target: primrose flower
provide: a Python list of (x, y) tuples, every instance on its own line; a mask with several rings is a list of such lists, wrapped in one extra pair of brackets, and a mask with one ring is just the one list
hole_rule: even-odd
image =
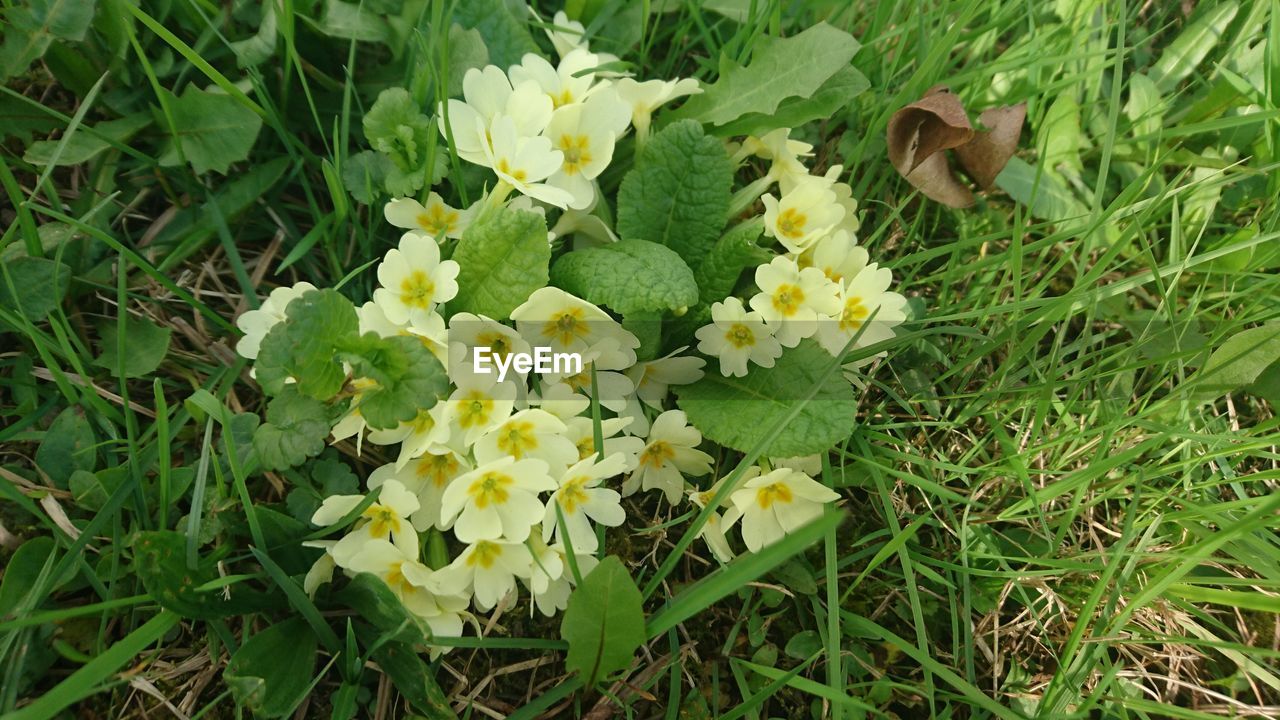
[(517, 388), (510, 381), (498, 382), (495, 374), (466, 373), (458, 375), (454, 380), (456, 389), (444, 403), (445, 409), (443, 418), (458, 426), (463, 434), (463, 441), (468, 445), (474, 444), (481, 435), (506, 420), (513, 411)]
[[(410, 518), (420, 507), (417, 497), (397, 480), (389, 479), (383, 483), (378, 499), (364, 510), (351, 530), (329, 550), (339, 566), (346, 567), (350, 559), (370, 540), (389, 540), (406, 553), (416, 555), (418, 548), (418, 539)], [(335, 495), (325, 499), (313, 515), (311, 523), (325, 528), (336, 524), (365, 500), (364, 495)]]
[(594, 94), (581, 103), (559, 107), (553, 115), (545, 134), (563, 155), (563, 163), (559, 170), (548, 179), (548, 183), (569, 192), (574, 197), (568, 207), (581, 210), (592, 206), (596, 199), (594, 180), (605, 170), (612, 158), (616, 139), (621, 136), (630, 123), (629, 108), (611, 88)]
[(393, 199), (384, 206), (384, 218), (393, 226), (426, 234), (438, 242), (442, 242), (445, 237), (459, 239), (470, 223), (471, 210), (457, 210), (447, 205), (437, 193), (430, 191), (426, 206), (411, 198), (401, 198)]
[(725, 376), (745, 376), (748, 371), (748, 361), (763, 367), (773, 367), (777, 358), (782, 354), (781, 346), (758, 312), (746, 310), (739, 298), (731, 296), (722, 301), (714, 303), (711, 308), (712, 324), (699, 328), (694, 335), (700, 340), (698, 350), (706, 355), (719, 357), (721, 374)]
[(400, 483), (417, 497), (420, 508), (409, 516), (414, 528), (420, 532), (434, 527), (443, 531), (450, 526), (442, 520), (441, 510), (444, 491), (453, 480), (472, 469), (465, 455), (450, 451), (445, 451), (439, 454), (428, 453), (413, 460), (403, 467), (397, 467), (395, 463), (384, 465), (374, 470), (367, 480), (370, 489), (374, 489), (393, 479)]
[(401, 325), (413, 322), (424, 325), (430, 322), (429, 316), (437, 304), (446, 302), (456, 296), (458, 289), (456, 279), (459, 269), (458, 264), (451, 260), (440, 261), (439, 247), (435, 242), (416, 233), (410, 232), (403, 235), (398, 248), (389, 251), (377, 268), (377, 276), (381, 287), (374, 290), (373, 299), (390, 322)]
[(820, 345), (835, 357), (849, 341), (857, 335), (856, 347), (865, 347), (894, 337), (893, 328), (905, 320), (906, 299), (898, 293), (887, 291), (892, 282), (892, 272), (872, 262), (842, 286), (838, 300), (838, 311), (819, 321), (817, 338)]
[(613, 86), (621, 99), (631, 107), (632, 117), (632, 124), (640, 141), (647, 137), (653, 111), (676, 98), (703, 92), (697, 80), (689, 78), (671, 81), (657, 80), (638, 82), (630, 78), (621, 78)]
[(400, 423), (396, 428), (369, 431), (367, 438), (369, 442), (380, 445), (402, 444), (394, 466), (402, 468), (413, 459), (430, 452), (447, 452), (454, 440), (450, 424), (444, 417), (445, 408), (443, 403), (437, 402), (431, 409), (420, 409), (415, 418), (409, 421)]
[(824, 178), (806, 176), (778, 198), (766, 193), (761, 199), (765, 207), (764, 220), (764, 231), (767, 236), (775, 238), (791, 252), (796, 253), (802, 252), (837, 225), (843, 217), (844, 209), (837, 203), (836, 195)]
[(778, 182), (782, 193), (787, 193), (797, 184), (809, 176), (807, 167), (800, 161), (799, 157), (813, 157), (813, 145), (801, 141), (789, 139), (791, 128), (779, 128), (759, 137), (750, 136), (743, 142), (742, 151), (771, 161), (771, 165), (766, 177), (773, 181)]
[(830, 187), (836, 196), (836, 202), (844, 209), (844, 215), (841, 221), (837, 224), (836, 228), (848, 232), (851, 236), (855, 234), (861, 225), (857, 215), (858, 202), (852, 197), (852, 187), (847, 183), (840, 182), (839, 177), (843, 170), (843, 165), (832, 165), (823, 177), (830, 183)]
[[(602, 481), (625, 471), (626, 459), (620, 452), (599, 461), (593, 456), (576, 463), (565, 472), (559, 482), (559, 487), (552, 493), (542, 520), (543, 540), (550, 543), (553, 533), (558, 542), (564, 543), (563, 533), (566, 529), (575, 552), (593, 553), (598, 547), (598, 540), (590, 521), (614, 528), (623, 523), (626, 515), (620, 503), (621, 496), (612, 489), (599, 487)], [(563, 515), (563, 529), (558, 521)]]
[(580, 415), (590, 408), (590, 398), (578, 393), (569, 384), (559, 381), (550, 381), (544, 378), (540, 380), (540, 391), (536, 394), (531, 396), (530, 403), (538, 406), (563, 420), (567, 421)]
[(492, 143), (486, 150), (486, 165), (492, 169), (501, 180), (522, 194), (532, 198), (563, 209), (573, 200), (573, 195), (567, 191), (542, 182), (561, 169), (564, 158), (563, 153), (553, 148), (552, 141), (544, 136), (531, 137), (519, 135), (515, 121), (507, 116), (499, 116), (493, 123), (490, 129)]
[(236, 350), (243, 358), (256, 359), (262, 340), (272, 327), (286, 319), (286, 308), (292, 301), (308, 291), (316, 289), (314, 285), (306, 282), (301, 282), (289, 287), (278, 287), (271, 292), (258, 309), (244, 312), (236, 320), (237, 327), (245, 334), (237, 343)]
[(314, 598), (316, 592), (321, 585), (331, 582), (336, 565), (331, 552), (332, 547), (336, 544), (337, 540), (313, 540), (301, 542), (302, 547), (320, 548), (324, 551), (308, 570), (304, 578), (303, 585), (304, 592), (310, 597)]
[(843, 283), (857, 275), (866, 267), (869, 257), (865, 249), (857, 245), (851, 233), (844, 230), (837, 229), (819, 240), (806, 251), (798, 260), (802, 267), (812, 266), (820, 270), (833, 282)]
[(448, 334), (443, 317), (435, 310), (425, 313), (413, 313), (407, 322), (402, 324), (393, 323), (388, 319), (384, 310), (375, 301), (368, 301), (357, 309), (360, 333), (373, 332), (381, 337), (407, 336), (416, 338), (444, 365), (448, 364), (447, 343)]
[[(550, 118), (554, 106), (535, 81), (522, 83), (514, 87), (505, 72), (491, 64), (482, 69), (472, 68), (465, 73), (463, 81), (463, 100), (450, 99), (447, 104), (448, 129), (453, 137), (454, 149), (461, 158), (474, 164), (489, 166), (491, 150), (491, 134), (496, 120), (504, 117), (512, 120), (514, 133), (520, 137), (532, 137), (541, 134)], [(445, 105), (441, 104), (439, 111), (441, 117), (445, 117)], [(447, 137), (445, 123), (440, 125), (441, 134)]]
[(529, 535), (531, 526), (542, 519), (545, 508), (538, 496), (540, 492), (553, 490), (558, 486), (547, 473), (547, 463), (537, 459), (516, 460), (511, 457), (504, 457), (481, 465), (451, 482), (445, 490), (442, 499), (442, 520), (447, 523), (456, 520), (452, 529), (459, 540), (466, 543), (503, 538), (522, 543)]
[(535, 291), (525, 302), (510, 313), (519, 332), (532, 347), (547, 347), (558, 353), (578, 353), (585, 361), (595, 359), (599, 369), (623, 369), (635, 363), (635, 351), (639, 346), (639, 340), (624, 329), (602, 309), (561, 289), (548, 286)]
[[(640, 454), (645, 449), (645, 441), (638, 437), (627, 435), (618, 436), (631, 422), (631, 418), (605, 418), (601, 420), (603, 448), (605, 456), (621, 455), (624, 461), (623, 472), (630, 472), (638, 466)], [(589, 417), (574, 417), (566, 421), (566, 436), (577, 448), (579, 461), (599, 456), (594, 442), (594, 421)]]
[(599, 57), (584, 48), (579, 48), (571, 51), (562, 58), (558, 68), (537, 54), (529, 53), (524, 55), (520, 64), (512, 66), (507, 72), (514, 87), (530, 82), (537, 84), (543, 93), (550, 98), (555, 109), (583, 102), (590, 94), (604, 86), (592, 87), (595, 79), (594, 73), (588, 71), (599, 65)]
[(553, 414), (541, 409), (527, 409), (516, 413), (480, 437), (473, 447), (473, 453), (478, 463), (485, 464), (507, 456), (521, 461), (526, 458), (536, 458), (547, 464), (551, 475), (556, 476), (577, 460), (577, 447), (564, 435), (567, 429), (565, 423)]
[[(549, 617), (566, 608), (569, 595), (575, 583), (573, 574), (569, 564), (567, 550), (559, 543), (549, 546), (544, 546), (535, 534), (531, 542), (535, 559), (530, 578), (526, 581), (538, 611)], [(579, 552), (575, 546), (575, 559), (580, 574), (585, 577), (600, 561), (592, 554)]]
[(703, 378), (703, 368), (706, 363), (702, 358), (678, 355), (687, 347), (682, 347), (661, 358), (638, 363), (627, 370), (625, 374), (634, 382), (636, 395), (644, 404), (656, 410), (661, 410), (670, 386), (691, 384)]
[(437, 573), (397, 546), (384, 540), (372, 540), (364, 545), (350, 560), (346, 568), (351, 571), (372, 573), (384, 581), (392, 592), (408, 610), (426, 621), (434, 634), (452, 637), (460, 636), (462, 632), (462, 621), (459, 614), (468, 605), (468, 598), (448, 591)]
[[(527, 354), (531, 352), (530, 346), (517, 331), (486, 316), (461, 312), (454, 315), (449, 322), (448, 338), (449, 344), (455, 353), (462, 352), (459, 356), (466, 360), (470, 368), (470, 362), (476, 348), (487, 348), (490, 355), (495, 361), (500, 358), (507, 362), (506, 358), (514, 354)], [(524, 377), (513, 365), (509, 365), (511, 373)]]
[[(731, 561), (736, 555), (729, 545), (726, 533), (740, 517), (739, 511), (730, 505), (722, 514), (718, 508), (709, 514), (705, 523), (696, 536), (703, 540), (714, 557), (723, 564)], [(726, 479), (721, 477), (710, 489), (704, 491), (690, 490), (688, 494), (690, 501), (700, 509), (710, 504)], [(744, 481), (759, 474), (760, 470), (758, 466), (753, 466), (747, 470), (739, 484)], [(721, 500), (721, 505), (729, 502), (727, 497)]]
[(751, 298), (750, 305), (774, 331), (774, 336), (783, 347), (795, 347), (804, 338), (812, 336), (817, 330), (819, 315), (834, 315), (839, 309), (839, 286), (828, 279), (820, 270), (811, 267), (800, 269), (794, 260), (778, 256), (768, 264), (757, 267), (754, 280), (762, 292)]
[(838, 494), (803, 473), (787, 468), (781, 468), (748, 480), (729, 497), (742, 519), (741, 535), (749, 550), (755, 552), (821, 516), (824, 505), (839, 499)]
[(472, 592), (476, 608), (482, 611), (490, 610), (501, 600), (516, 589), (516, 577), (528, 579), (533, 572), (533, 557), (524, 543), (504, 540), (480, 540), (470, 545), (448, 566), (441, 571), (440, 578), (444, 586), (459, 589), (465, 588)]
[(683, 475), (700, 476), (710, 472), (713, 457), (695, 448), (702, 442), (702, 434), (687, 423), (687, 416), (681, 410), (669, 410), (658, 416), (652, 424), (645, 447), (640, 453), (638, 467), (623, 484), (623, 495), (629, 495), (641, 490), (661, 489), (669, 503), (675, 504), (685, 492), (685, 481)]
[[(601, 406), (620, 415), (625, 414), (628, 404), (628, 397), (634, 392), (634, 383), (625, 375), (618, 372), (606, 371), (597, 369), (595, 380)], [(592, 371), (593, 362), (585, 362), (582, 372), (559, 378), (550, 373), (546, 375), (546, 380), (564, 382), (576, 392), (590, 397), (592, 390)], [(632, 427), (628, 424), (627, 431), (632, 432)]]
[(563, 58), (575, 49), (586, 48), (585, 27), (581, 22), (570, 19), (564, 10), (559, 10), (554, 14), (551, 26), (544, 29), (558, 55)]

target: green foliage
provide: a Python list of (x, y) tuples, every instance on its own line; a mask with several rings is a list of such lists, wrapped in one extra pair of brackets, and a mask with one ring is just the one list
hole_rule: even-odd
[(744, 270), (769, 262), (773, 254), (757, 244), (763, 230), (763, 221), (755, 220), (737, 225), (718, 239), (695, 274), (697, 285), (700, 291), (700, 304), (707, 305), (723, 300), (731, 294)]
[(289, 378), (294, 379), (300, 392), (316, 399), (327, 400), (337, 393), (345, 382), (346, 375), (338, 356), (342, 346), (358, 332), (358, 317), (352, 302), (336, 291), (327, 289), (309, 291), (288, 305), (286, 321), (275, 325), (263, 339), (255, 368), (260, 384), (271, 394), (280, 394)]
[[(861, 45), (850, 35), (825, 23), (819, 23), (793, 36), (780, 39), (763, 37), (758, 40), (751, 62), (745, 68), (722, 55), (718, 80), (706, 88), (705, 92), (690, 99), (673, 117), (694, 119), (710, 125), (724, 125), (749, 115), (773, 115), (788, 98), (812, 98), (830, 78), (846, 68)], [(847, 73), (841, 81), (853, 88), (862, 83)], [(786, 127), (784, 122), (769, 127)]]
[(565, 660), (567, 670), (578, 674), (587, 687), (592, 687), (613, 673), (626, 668), (631, 662), (636, 651), (645, 642), (644, 619), (640, 593), (626, 568), (615, 555), (605, 558), (583, 578), (581, 585), (572, 592), (561, 622), (561, 637), (569, 643), (569, 651)]
[(435, 147), (436, 136), (431, 119), (422, 113), (406, 89), (394, 87), (382, 91), (373, 105), (363, 119), (363, 129), (370, 145), (391, 161), (391, 166), (383, 166), (385, 173), (383, 180), (386, 191), (393, 196), (412, 195), (422, 188), (426, 180), (426, 172)]
[(263, 467), (267, 469), (283, 469), (301, 464), (309, 457), (316, 456), (322, 451), (331, 426), (325, 405), (320, 401), (302, 394), (293, 387), (285, 387), (269, 403), (266, 417), (267, 421), (258, 427), (253, 436), (253, 446)]
[(835, 72), (811, 95), (800, 95), (783, 99), (774, 112), (747, 112), (737, 119), (713, 127), (709, 130), (718, 136), (727, 137), (747, 135), (759, 136), (777, 128), (796, 128), (810, 122), (833, 118), (856, 97), (869, 89), (870, 83), (864, 75), (850, 65)]
[(161, 123), (173, 133), (172, 140), (160, 158), (160, 165), (173, 166), (184, 160), (198, 173), (213, 171), (226, 174), (231, 164), (246, 159), (262, 126), (262, 119), (250, 108), (228, 94), (206, 91), (189, 84), (180, 97), (163, 90), (169, 117)]
[(155, 371), (168, 353), (172, 329), (157, 325), (146, 318), (128, 317), (125, 321), (125, 341), (121, 348), (118, 322), (114, 321), (103, 322), (100, 334), (102, 339), (101, 354), (95, 360), (95, 364), (106, 369), (116, 376), (123, 367), (123, 377), (130, 378), (142, 377)]
[(112, 147), (112, 143), (123, 144), (138, 132), (152, 123), (153, 119), (148, 113), (136, 113), (119, 119), (100, 122), (90, 128), (81, 128), (62, 145), (62, 140), (37, 141), (29, 146), (23, 156), (23, 161), (36, 165), (72, 166), (86, 162)]
[(444, 368), (437, 359), (418, 338), (405, 336), (382, 338), (372, 333), (367, 333), (355, 342), (348, 344), (339, 357), (352, 364), (354, 375), (374, 381), (374, 387), (361, 391), (359, 407), (362, 416), (372, 429), (394, 428), (402, 422), (413, 420), (420, 410), (427, 410), (434, 406), (439, 397), (448, 394), (448, 379)]
[(425, 623), (408, 611), (382, 579), (370, 573), (358, 573), (335, 597), (344, 607), (350, 607), (387, 638), (408, 644), (423, 643), (430, 637), (429, 631)]
[(448, 699), (437, 682), (431, 668), (411, 644), (398, 641), (388, 641), (378, 646), (372, 653), (372, 657), (391, 679), (396, 688), (416, 710), (432, 720), (449, 720), (457, 718)]
[(542, 215), (528, 211), (497, 208), (473, 222), (463, 234), (451, 258), (459, 264), (458, 295), (448, 304), (451, 312), (464, 311), (500, 320), (505, 319), (536, 290), (547, 285), (550, 254), (545, 220)]
[(718, 237), (727, 219), (733, 180), (733, 170), (722, 143), (706, 134), (696, 121), (683, 121), (668, 126), (650, 139), (634, 168), (625, 177), (619, 189), (617, 229), (622, 238), (645, 240), (665, 245), (675, 251), (696, 271)]
[(454, 6), (453, 19), (464, 28), (477, 30), (483, 38), (484, 43), (488, 50), (489, 62), (503, 69), (519, 63), (526, 53), (539, 53), (538, 49), (522, 11), (518, 17), (513, 5), (503, 0), (471, 0)]
[(50, 425), (35, 455), (36, 465), (59, 487), (66, 488), (72, 475), (77, 470), (92, 471), (96, 464), (96, 436), (82, 408), (71, 406), (61, 411)]
[(1208, 4), (1205, 11), (1182, 31), (1162, 52), (1159, 59), (1148, 73), (1160, 93), (1170, 93), (1184, 80), (1191, 75), (1219, 41), (1238, 12), (1238, 4), (1233, 0)]
[(243, 643), (230, 659), (224, 671), (224, 681), (238, 702), (249, 709), (258, 717), (275, 718), (289, 716), (310, 689), (317, 648), (317, 638), (303, 618), (294, 617), (269, 625)]
[(662, 245), (643, 240), (624, 240), (602, 246), (576, 250), (558, 258), (551, 271), (552, 284), (593, 303), (607, 306), (626, 316), (645, 311), (671, 311), (690, 306), (698, 301), (698, 286), (693, 273), (677, 253)]
[(812, 341), (807, 339), (795, 348), (785, 350), (773, 368), (751, 367), (745, 378), (725, 377), (715, 372), (707, 373), (699, 382), (676, 389), (679, 407), (687, 413), (690, 423), (699, 429), (706, 438), (746, 453), (755, 448), (774, 424), (800, 407), (799, 412), (764, 449), (764, 457), (785, 458), (824, 452), (851, 433), (856, 423), (857, 402), (847, 381), (837, 372), (818, 385), (812, 399), (804, 403), (806, 395), (835, 360)]
[(3, 42), (0, 46), (0, 79), (7, 79), (22, 72), (33, 62), (43, 56), (54, 40), (82, 41), (96, 12), (97, 0), (31, 0), (8, 8), (5, 17)]
[(60, 304), (67, 291), (70, 277), (70, 270), (67, 265), (56, 260), (23, 256), (12, 260), (6, 260), (0, 263), (0, 307), (19, 313), (32, 323), (41, 320)]
[(140, 532), (132, 539), (133, 571), (141, 581), (148, 594), (163, 607), (185, 618), (210, 619), (252, 613), (271, 606), (269, 598), (245, 590), (242, 585), (202, 588), (205, 584), (214, 582), (219, 576), (214, 562), (206, 560), (193, 567), (187, 565), (187, 537), (182, 533), (166, 530)]
[(1198, 404), (1203, 403), (1242, 389), (1259, 390), (1268, 395), (1272, 392), (1280, 356), (1280, 322), (1272, 322), (1236, 333), (1215, 349), (1203, 366), (1187, 381), (1193, 390), (1192, 402)]

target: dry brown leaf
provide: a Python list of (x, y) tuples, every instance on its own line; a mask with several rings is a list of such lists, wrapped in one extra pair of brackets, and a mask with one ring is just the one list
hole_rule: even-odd
[(926, 196), (954, 208), (973, 206), (974, 197), (970, 188), (957, 177), (945, 152), (954, 149), (966, 171), (983, 190), (989, 188), (1014, 152), (1025, 116), (1025, 104), (988, 110), (982, 114), (981, 120), (986, 130), (975, 133), (959, 98), (943, 86), (934, 86), (919, 100), (897, 111), (888, 122), (887, 142), (890, 161), (901, 175)]
[(977, 132), (972, 140), (956, 149), (958, 159), (968, 175), (984, 190), (989, 189), (1014, 153), (1016, 149), (1026, 115), (1026, 103), (989, 109), (980, 114), (980, 122), (987, 130)]

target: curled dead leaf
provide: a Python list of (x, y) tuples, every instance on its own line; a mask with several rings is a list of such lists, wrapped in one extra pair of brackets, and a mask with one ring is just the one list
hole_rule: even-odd
[(972, 190), (955, 175), (945, 150), (954, 150), (964, 170), (983, 190), (990, 187), (1015, 150), (1026, 112), (1025, 104), (986, 110), (979, 118), (985, 130), (975, 132), (969, 121), (962, 102), (944, 86), (934, 86), (919, 100), (900, 109), (890, 119), (887, 130), (889, 159), (899, 173), (926, 196), (954, 208), (969, 207), (975, 202)]

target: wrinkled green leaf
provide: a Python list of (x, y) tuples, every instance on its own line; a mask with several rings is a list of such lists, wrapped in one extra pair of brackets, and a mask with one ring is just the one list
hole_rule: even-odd
[(434, 406), (440, 396), (447, 394), (449, 382), (443, 366), (419, 338), (406, 336), (383, 338), (369, 332), (341, 352), (339, 357), (352, 364), (352, 375), (374, 380), (375, 386), (361, 393), (359, 407), (362, 416), (372, 429), (389, 429), (414, 419), (421, 410), (427, 410)]
[[(710, 440), (743, 452), (750, 452), (765, 438), (765, 434), (777, 421), (798, 406), (834, 359), (811, 340), (804, 340), (797, 347), (785, 350), (773, 368), (751, 367), (746, 377), (724, 377), (718, 372), (708, 372), (699, 382), (676, 388), (679, 407), (685, 411), (691, 424)], [(850, 385), (837, 372), (826, 378), (812, 399), (804, 404), (798, 415), (765, 447), (765, 457), (796, 457), (825, 451), (850, 434), (856, 425), (857, 402)]]
[(500, 208), (472, 223), (463, 234), (452, 257), (459, 264), (458, 295), (448, 304), (451, 312), (464, 311), (500, 320), (505, 319), (536, 290), (546, 286), (549, 276), (550, 251), (545, 220), (542, 215), (528, 211)]
[(695, 272), (719, 236), (727, 218), (733, 179), (733, 170), (722, 143), (714, 137), (707, 136), (696, 121), (682, 121), (668, 126), (651, 138), (635, 166), (624, 178), (618, 193), (618, 232), (625, 239), (640, 239), (665, 245), (676, 251)]
[(299, 391), (314, 398), (326, 401), (340, 390), (347, 376), (337, 356), (341, 346), (358, 332), (358, 317), (351, 301), (333, 289), (310, 290), (290, 303), (286, 311), (286, 320), (274, 326), (263, 339), (255, 367), (258, 381), (268, 393), (275, 394), (281, 391), (289, 378), (293, 378)]
[(553, 284), (593, 303), (607, 306), (624, 315), (645, 311), (676, 310), (690, 306), (698, 301), (698, 289), (693, 273), (677, 253), (662, 245), (642, 240), (624, 240), (615, 243), (572, 251), (558, 259), (550, 272)]
[(560, 627), (561, 637), (570, 644), (565, 661), (567, 671), (577, 672), (587, 687), (591, 687), (608, 676), (627, 667), (631, 663), (636, 651), (645, 642), (644, 617), (640, 592), (622, 562), (614, 555), (604, 559), (584, 577), (581, 584), (571, 594)]
[(307, 459), (322, 452), (331, 426), (324, 404), (313, 398), (303, 395), (290, 385), (271, 400), (266, 415), (266, 422), (256, 429), (253, 436), (253, 446), (263, 467), (270, 470), (280, 470), (299, 465)]
[(720, 237), (694, 275), (700, 291), (700, 302), (706, 306), (725, 299), (733, 290), (745, 269), (769, 262), (773, 254), (756, 244), (763, 231), (763, 223), (758, 219), (739, 225)]

